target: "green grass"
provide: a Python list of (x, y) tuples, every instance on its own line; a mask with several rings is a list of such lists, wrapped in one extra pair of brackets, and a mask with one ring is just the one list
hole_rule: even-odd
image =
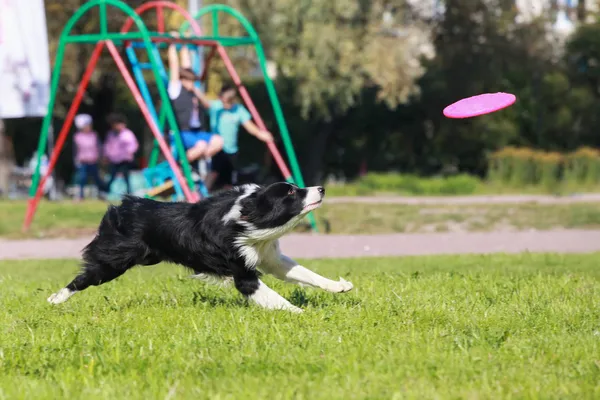
[[(516, 205), (423, 206), (412, 206), (388, 204), (357, 204), (326, 204), (315, 214), (321, 232), (325, 231), (324, 221), (328, 221), (332, 234), (405, 233), (508, 230), (568, 228), (578, 228), (595, 229), (600, 228), (600, 203), (580, 203), (557, 205), (524, 204)], [(21, 233), (21, 226), (26, 206), (25, 202), (0, 202), (0, 237), (16, 238), (29, 237), (47, 237), (92, 235), (108, 205), (101, 202), (85, 202), (76, 204), (71, 202), (55, 203), (46, 202), (41, 205), (29, 233), (25, 234)]]
[(541, 194), (566, 195), (574, 193), (600, 193), (600, 184), (595, 183), (581, 183), (562, 181), (550, 186), (539, 184), (514, 185), (483, 180), (475, 176), (464, 174), (446, 177), (421, 177), (409, 174), (387, 173), (370, 173), (351, 182), (340, 184), (329, 184), (326, 188), (329, 196), (365, 196), (388, 195), (423, 196), (485, 195), (520, 194)]
[(60, 306), (50, 307), (44, 299), (71, 279), (77, 268), (75, 261), (0, 262), (0, 399), (117, 399), (239, 399), (243, 398), (298, 399), (501, 399), (600, 399), (600, 255), (524, 255), (466, 256), (306, 261), (306, 265), (329, 277), (343, 276), (355, 284), (354, 292), (338, 295), (306, 290), (265, 278), (268, 284), (306, 311), (302, 315), (265, 311), (247, 305), (233, 289), (213, 287), (187, 278), (188, 273), (175, 267), (139, 268), (100, 288), (92, 288)]
[(371, 204), (350, 203), (326, 205), (316, 213), (317, 221), (330, 221), (331, 233), (338, 234), (414, 233), (437, 232), (462, 232), (535, 229), (540, 230), (548, 230), (558, 228), (571, 228), (594, 229), (600, 228), (600, 203), (581, 203), (554, 205), (524, 204), (514, 205), (480, 205), (430, 206), (412, 206), (389, 204)]
[(69, 237), (92, 233), (99, 223), (107, 207), (107, 203), (96, 201), (88, 201), (77, 203), (68, 201), (60, 202), (52, 202), (44, 201), (39, 206), (30, 231), (27, 235), (20, 233), (28, 203), (22, 201), (0, 201), (0, 237), (20, 238), (25, 236), (41, 238), (46, 237), (65, 236)]

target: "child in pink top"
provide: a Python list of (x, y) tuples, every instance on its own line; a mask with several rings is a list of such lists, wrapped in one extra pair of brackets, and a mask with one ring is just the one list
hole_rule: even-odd
[(109, 189), (116, 176), (120, 172), (123, 174), (127, 188), (127, 194), (131, 193), (129, 177), (129, 172), (133, 163), (135, 154), (139, 146), (138, 142), (132, 131), (127, 128), (126, 119), (121, 115), (117, 114), (113, 114), (108, 117), (108, 122), (111, 127), (104, 144), (104, 155), (111, 165), (110, 170), (110, 178), (107, 184), (107, 188)]
[(76, 180), (80, 190), (79, 198), (83, 200), (84, 194), (84, 188), (90, 178), (94, 181), (100, 193), (104, 190), (104, 185), (99, 176), (98, 164), (100, 156), (100, 141), (97, 134), (92, 127), (92, 117), (86, 114), (80, 114), (75, 117), (75, 125), (78, 130), (74, 137), (75, 157), (75, 164), (77, 171), (77, 176)]

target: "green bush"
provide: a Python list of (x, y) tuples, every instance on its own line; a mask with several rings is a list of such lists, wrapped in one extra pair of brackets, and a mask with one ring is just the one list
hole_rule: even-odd
[(534, 157), (536, 169), (536, 182), (547, 188), (556, 188), (561, 182), (561, 176), (564, 158), (561, 154), (554, 152), (548, 153), (539, 153)]
[(465, 195), (474, 193), (481, 183), (478, 178), (465, 174), (448, 177), (428, 178), (422, 178), (414, 175), (410, 175), (387, 173), (389, 174), (369, 174), (360, 178), (354, 183), (342, 185), (331, 185), (327, 187), (328, 193), (332, 195), (344, 195), (348, 196), (357, 195), (367, 195), (377, 193), (391, 193), (409, 195)]
[(552, 187), (560, 184), (564, 159), (561, 154), (553, 152), (546, 152), (523, 148), (507, 147), (492, 154), (489, 158), (488, 181), (492, 183), (520, 187), (531, 185), (541, 185), (547, 187)]
[(564, 155), (556, 152), (547, 152), (522, 148), (507, 147), (491, 154), (489, 158), (488, 179), (491, 183), (516, 187), (535, 185), (552, 188), (565, 184), (569, 187), (597, 185), (600, 181), (600, 151), (589, 148), (582, 148), (572, 153)]
[(581, 148), (566, 156), (564, 171), (565, 180), (580, 184), (596, 184), (600, 182), (600, 152), (597, 150), (589, 148)]
[(440, 194), (449, 195), (470, 194), (474, 193), (481, 184), (481, 181), (477, 178), (473, 176), (466, 174), (461, 174), (449, 177), (443, 180), (443, 183), (440, 189)]
[(491, 185), (486, 186), (476, 177), (464, 174), (447, 177), (424, 178), (408, 174), (386, 173), (376, 173), (368, 174), (349, 184), (327, 186), (328, 195), (337, 196), (352, 196), (390, 193), (391, 194), (440, 196), (447, 195), (467, 195), (475, 193), (521, 192), (532, 189), (536, 192), (554, 193), (579, 189), (598, 190), (600, 183), (600, 151), (588, 148), (583, 148), (566, 155), (555, 152), (548, 152), (524, 148), (506, 147), (490, 155), (487, 180)]

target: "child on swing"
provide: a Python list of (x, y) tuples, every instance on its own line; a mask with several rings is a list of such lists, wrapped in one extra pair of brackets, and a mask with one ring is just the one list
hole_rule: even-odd
[[(271, 133), (261, 129), (252, 122), (250, 113), (244, 106), (235, 102), (236, 90), (233, 86), (225, 85), (221, 89), (218, 100), (210, 101), (203, 92), (194, 86), (194, 81), (199, 79), (190, 68), (191, 62), (189, 51), (185, 45), (181, 50), (181, 69), (175, 45), (171, 45), (169, 49), (169, 64), (170, 70), (169, 95), (173, 102), (174, 109), (181, 132), (183, 142), (187, 150), (188, 161), (194, 161), (203, 157), (210, 158), (215, 157), (213, 168), (205, 183), (209, 191), (219, 177), (225, 186), (236, 185), (236, 161), (238, 149), (237, 144), (239, 127), (243, 126), (251, 135), (264, 142), (273, 142), (273, 137)], [(188, 130), (192, 126), (200, 126), (200, 117), (196, 118), (195, 113), (204, 114), (207, 110), (210, 114), (211, 133), (204, 130)], [(177, 37), (179, 33), (173, 32), (173, 36)]]
[[(223, 146), (223, 139), (217, 134), (211, 133), (204, 127), (205, 121), (205, 108), (208, 101), (205, 97), (204, 93), (194, 86), (195, 81), (199, 79), (191, 69), (191, 60), (189, 50), (185, 46), (180, 50), (181, 61), (180, 65), (176, 45), (172, 44), (168, 50), (168, 57), (170, 72), (168, 91), (174, 110), (183, 143), (186, 150), (186, 156), (190, 162), (196, 161), (202, 158), (210, 158), (219, 152)], [(178, 36), (177, 32), (172, 35)]]

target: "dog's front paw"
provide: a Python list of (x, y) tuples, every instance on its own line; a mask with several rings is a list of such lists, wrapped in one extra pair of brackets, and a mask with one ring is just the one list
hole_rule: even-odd
[(329, 291), (335, 293), (340, 293), (347, 292), (353, 289), (353, 284), (340, 277), (339, 281), (335, 282), (334, 282), (326, 289)]

